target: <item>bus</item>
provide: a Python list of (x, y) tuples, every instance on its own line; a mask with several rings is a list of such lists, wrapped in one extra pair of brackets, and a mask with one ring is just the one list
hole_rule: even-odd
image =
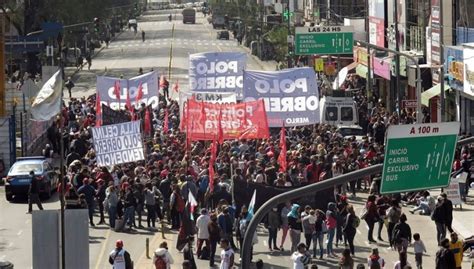
[(195, 24), (196, 18), (196, 12), (194, 8), (190, 7), (191, 8), (187, 8), (183, 9), (182, 13), (183, 19), (183, 23), (190, 23)]

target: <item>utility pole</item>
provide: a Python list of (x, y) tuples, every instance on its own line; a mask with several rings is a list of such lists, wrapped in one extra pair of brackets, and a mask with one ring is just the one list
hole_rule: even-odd
[[(368, 58), (367, 65), (368, 68), (367, 75), (366, 97), (372, 96), (372, 87), (371, 68), (371, 55), (370, 46), (368, 45), (366, 46)], [(370, 37), (369, 20), (369, 0), (366, 0), (366, 22), (365, 20), (366, 36), (367, 42), (369, 45), (370, 41)]]
[[(396, 53), (395, 59), (396, 63), (395, 68), (396, 78), (395, 89), (394, 93), (396, 94), (397, 105), (395, 105), (396, 108), (398, 105), (398, 112), (400, 116), (401, 110), (401, 106), (402, 92), (400, 88), (400, 55)], [(395, 49), (398, 53), (399, 51), (399, 40), (398, 19), (398, 0), (394, 0), (394, 19), (395, 41)], [(392, 95), (390, 95), (394, 97), (396, 96)], [(395, 97), (394, 100), (395, 102)]]
[(444, 122), (445, 120), (445, 94), (444, 73), (445, 73), (444, 66), (444, 60), (445, 62), (444, 55), (444, 36), (443, 15), (443, 1), (440, 1), (439, 8), (440, 8), (439, 19), (440, 36), (439, 39), (440, 61), (440, 66), (439, 71), (438, 82), (441, 83), (440, 88), (440, 117), (439, 122)]

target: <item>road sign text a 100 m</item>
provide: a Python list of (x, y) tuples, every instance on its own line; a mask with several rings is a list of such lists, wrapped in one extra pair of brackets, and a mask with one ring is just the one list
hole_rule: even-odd
[(459, 122), (450, 122), (446, 123), (437, 123), (406, 125), (392, 125), (388, 128), (384, 159), (383, 170), (380, 193), (393, 193), (418, 190), (428, 189), (440, 187), (446, 187), (449, 183), (454, 154), (457, 141), (460, 124)]

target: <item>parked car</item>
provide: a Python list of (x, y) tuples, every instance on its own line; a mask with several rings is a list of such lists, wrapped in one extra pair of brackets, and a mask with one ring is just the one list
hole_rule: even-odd
[(10, 201), (17, 195), (28, 195), (29, 186), (31, 181), (30, 171), (34, 171), (36, 176), (40, 181), (40, 194), (44, 194), (46, 198), (50, 198), (52, 194), (56, 189), (59, 181), (58, 175), (45, 157), (39, 156), (33, 157), (25, 157), (17, 158), (17, 160), (10, 169), (5, 180), (5, 187), (6, 199)]
[(336, 132), (340, 134), (343, 137), (347, 139), (350, 138), (355, 137), (356, 141), (362, 141), (364, 137), (368, 136), (366, 135), (368, 134), (364, 133), (363, 128), (358, 125), (352, 125), (348, 126), (340, 125), (336, 130)]
[(218, 31), (217, 34), (217, 39), (220, 39), (218, 40), (222, 39), (229, 40), (229, 31), (225, 30), (221, 31)]
[(219, 28), (225, 29), (225, 17), (220, 15), (213, 15), (212, 17), (212, 21), (213, 27), (214, 29)]

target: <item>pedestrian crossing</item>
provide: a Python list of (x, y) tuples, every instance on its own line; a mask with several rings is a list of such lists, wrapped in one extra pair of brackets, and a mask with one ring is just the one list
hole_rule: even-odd
[[(186, 39), (176, 38), (172, 41), (174, 46), (188, 46), (192, 47), (207, 46), (216, 46), (233, 47), (237, 46), (237, 42), (234, 40), (192, 40)], [(170, 46), (172, 38), (164, 38), (160, 39), (147, 40), (143, 43), (142, 40), (128, 40), (113, 42), (109, 45), (109, 48), (117, 48), (138, 47), (161, 46)]]

